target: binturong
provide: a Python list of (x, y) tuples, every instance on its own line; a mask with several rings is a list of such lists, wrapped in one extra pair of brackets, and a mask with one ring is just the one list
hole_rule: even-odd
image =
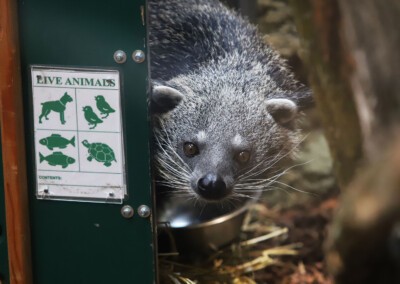
[(285, 62), (263, 40), (255, 28), (245, 19), (216, 0), (173, 0), (167, 1), (149, 0), (149, 10), (152, 90), (150, 104), (153, 112), (156, 168), (159, 182), (174, 195), (208, 202), (226, 202), (254, 196), (258, 192), (268, 189), (283, 170), (279, 167), (281, 162), (292, 157), (298, 144), (299, 134), (296, 123), (301, 111), (312, 104), (312, 97), (309, 90), (294, 79)]

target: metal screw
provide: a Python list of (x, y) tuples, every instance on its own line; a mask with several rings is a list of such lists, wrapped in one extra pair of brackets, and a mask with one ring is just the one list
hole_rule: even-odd
[(127, 57), (125, 52), (121, 50), (117, 50), (116, 52), (115, 50), (114, 56), (113, 56), (116, 63), (117, 63), (121, 64), (126, 62)]
[(112, 192), (110, 192), (109, 194), (109, 198), (110, 196), (111, 198), (115, 196), (116, 195)]
[(142, 205), (138, 207), (138, 215), (143, 218), (146, 218), (150, 216), (151, 212), (150, 208), (146, 205)]
[(133, 60), (137, 63), (141, 63), (145, 61), (145, 53), (141, 50), (135, 50), (132, 55)]
[(123, 217), (129, 219), (130, 217), (131, 219), (134, 214), (134, 210), (131, 206), (127, 205), (126, 205), (121, 208), (121, 213)]

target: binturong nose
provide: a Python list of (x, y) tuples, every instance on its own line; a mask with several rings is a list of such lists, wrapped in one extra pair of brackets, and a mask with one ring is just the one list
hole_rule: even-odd
[(195, 191), (199, 195), (206, 200), (215, 201), (221, 200), (227, 196), (231, 193), (231, 189), (227, 187), (227, 186), (223, 179), (218, 175), (213, 173), (209, 173), (204, 176), (198, 180), (197, 186)]

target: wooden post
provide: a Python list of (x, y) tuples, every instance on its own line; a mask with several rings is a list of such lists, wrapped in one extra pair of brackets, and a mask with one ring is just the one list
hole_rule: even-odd
[(24, 137), (23, 112), (21, 86), (17, 20), (17, 8), (16, 1), (10, 0), (0, 0), (0, 122), (2, 134), (2, 147), (6, 212), (7, 231), (10, 275), (10, 284), (28, 284), (32, 282), (30, 240), (28, 208), (28, 202)]

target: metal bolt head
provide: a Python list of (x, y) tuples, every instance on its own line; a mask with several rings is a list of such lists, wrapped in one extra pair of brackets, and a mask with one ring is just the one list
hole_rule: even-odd
[(133, 217), (134, 214), (134, 210), (131, 206), (127, 205), (126, 205), (121, 208), (121, 213), (123, 217), (128, 219)]
[(146, 218), (150, 216), (151, 212), (150, 208), (146, 205), (142, 205), (138, 207), (138, 215), (143, 218)]
[(141, 50), (135, 50), (132, 55), (132, 59), (137, 63), (141, 63), (145, 61), (145, 53)]
[(116, 52), (115, 50), (114, 57), (113, 55), (115, 62), (120, 64), (125, 63), (125, 62), (127, 58), (126, 54), (125, 52), (121, 50), (117, 50)]

